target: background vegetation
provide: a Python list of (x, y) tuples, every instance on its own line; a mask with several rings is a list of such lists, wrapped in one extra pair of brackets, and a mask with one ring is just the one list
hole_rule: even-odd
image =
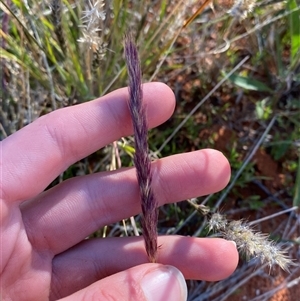
[[(154, 80), (164, 82), (171, 86), (176, 96), (177, 106), (174, 116), (163, 125), (149, 133), (149, 144), (154, 158), (208, 147), (219, 149), (226, 155), (232, 165), (232, 179), (227, 188), (220, 193), (190, 201), (220, 210), (230, 219), (247, 218), (261, 231), (269, 233), (273, 239), (284, 244), (292, 258), (299, 262), (300, 224), (299, 210), (283, 211), (300, 204), (300, 5), (298, 0), (226, 1), (215, 1), (213, 9), (210, 0), (203, 11), (191, 23), (187, 23), (204, 1), (181, 0), (107, 1), (67, 1), (9, 0), (0, 2), (1, 35), (1, 140), (42, 115), (59, 108), (91, 100), (119, 87), (126, 86), (127, 78), (123, 54), (123, 35), (129, 29), (137, 37), (145, 82)], [(300, 266), (292, 267), (289, 274), (279, 270), (269, 272), (254, 261), (241, 261), (237, 270), (230, 278), (216, 283), (189, 281), (189, 300), (294, 300), (300, 295)], [(74, 176), (131, 165), (134, 150), (132, 137), (126, 137), (70, 167), (52, 185)], [(159, 233), (205, 236), (207, 232), (204, 219), (187, 201), (173, 205), (163, 206), (160, 211)], [(133, 219), (99, 229), (95, 236), (133, 235), (138, 229)], [(91, 11), (101, 6), (101, 12), (94, 21), (98, 23), (92, 32)]]

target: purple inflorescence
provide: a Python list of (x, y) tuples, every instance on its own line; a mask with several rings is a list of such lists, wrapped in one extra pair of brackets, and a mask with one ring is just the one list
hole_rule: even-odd
[(142, 76), (138, 54), (137, 48), (131, 36), (126, 34), (125, 41), (125, 56), (129, 78), (129, 107), (133, 125), (135, 142), (135, 149), (134, 162), (136, 169), (138, 182), (140, 190), (141, 204), (143, 218), (142, 219), (142, 227), (146, 250), (150, 262), (156, 262), (157, 246), (157, 223), (158, 217), (157, 202), (154, 196), (151, 186), (152, 179), (151, 166), (151, 162), (148, 153), (148, 148), (147, 135), (148, 129), (144, 103), (143, 102), (142, 81)]

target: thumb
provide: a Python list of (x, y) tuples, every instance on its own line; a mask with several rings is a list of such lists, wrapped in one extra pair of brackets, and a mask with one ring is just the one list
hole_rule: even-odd
[(181, 272), (173, 266), (169, 266), (157, 264), (144, 264), (129, 269), (113, 275), (99, 281), (65, 298), (61, 299), (61, 301), (66, 301), (97, 300), (111, 300), (134, 301), (187, 301), (187, 289), (185, 280)]
[(180, 271), (173, 266), (159, 265), (159, 266), (149, 270), (142, 279), (140, 283), (142, 289), (145, 296), (145, 300), (150, 301), (187, 301), (187, 290), (186, 283), (184, 277)]

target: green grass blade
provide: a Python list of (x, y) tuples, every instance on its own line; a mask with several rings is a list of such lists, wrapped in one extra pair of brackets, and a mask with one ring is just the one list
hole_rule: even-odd
[(28, 30), (26, 27), (19, 19), (15, 14), (10, 8), (9, 6), (2, 1), (1, 2), (5, 8), (19, 24), (23, 30), (24, 33), (28, 41), (31, 42), (35, 43), (40, 49), (44, 51), (42, 47), (35, 38)]
[(263, 92), (272, 92), (272, 89), (271, 89), (263, 83), (262, 82), (249, 77), (246, 77), (232, 74), (228, 79), (236, 85), (247, 90), (251, 90)]
[[(289, 16), (289, 21), (290, 29), (289, 27), (290, 32), (291, 44), (291, 63), (295, 62), (294, 61), (297, 57), (297, 55), (300, 51), (300, 19), (299, 10), (298, 12), (297, 10), (292, 12)], [(295, 0), (289, 0), (287, 4), (289, 10), (295, 10), (298, 6), (298, 5)]]

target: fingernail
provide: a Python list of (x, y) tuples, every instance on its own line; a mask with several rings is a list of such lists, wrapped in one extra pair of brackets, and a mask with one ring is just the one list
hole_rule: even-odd
[(159, 267), (149, 271), (143, 278), (141, 281), (141, 287), (143, 291), (147, 301), (187, 301), (187, 289), (185, 280), (182, 274), (179, 270), (172, 266), (159, 266)]
[(237, 246), (235, 241), (234, 241), (227, 241), (231, 243), (235, 246), (236, 248)]

